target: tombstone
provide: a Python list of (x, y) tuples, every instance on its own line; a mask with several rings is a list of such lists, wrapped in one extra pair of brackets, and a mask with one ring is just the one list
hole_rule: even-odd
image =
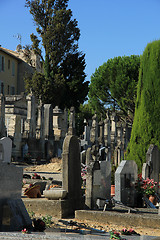
[(148, 149), (147, 153), (146, 154), (146, 164), (143, 165), (142, 174), (142, 176), (145, 180), (148, 176), (148, 178), (153, 179), (154, 179), (155, 182), (159, 182), (160, 163), (160, 152), (157, 146), (152, 144), (151, 144)]
[(68, 135), (67, 135), (64, 140), (63, 146), (62, 161), (62, 188), (67, 191), (67, 196), (70, 206), (72, 206), (72, 211), (73, 213), (76, 209), (80, 209), (82, 204), (81, 184), (81, 172), (80, 155), (79, 142), (76, 136)]
[(85, 164), (86, 162), (86, 150), (83, 150), (80, 154), (80, 159), (81, 163)]
[(117, 117), (115, 112), (112, 112), (111, 119), (111, 153), (115, 152), (114, 151), (116, 141), (117, 133), (116, 122), (117, 124)]
[[(22, 182), (23, 176), (23, 168), (19, 167), (14, 166), (16, 165), (11, 164), (9, 160), (9, 156), (11, 156), (11, 152), (10, 141), (7, 141), (7, 139), (1, 139), (0, 144), (0, 231), (18, 231), (27, 226), (31, 228), (32, 222), (29, 216), (21, 199)], [(7, 149), (7, 145), (8, 143), (8, 147)], [(7, 157), (7, 162), (6, 160)]]
[(104, 146), (104, 121), (101, 120), (99, 123), (99, 134), (98, 141), (100, 146)]
[(27, 118), (25, 122), (25, 131), (27, 137), (27, 134), (30, 138), (34, 138), (36, 135), (36, 104), (35, 97), (32, 93), (30, 94), (26, 97), (27, 103)]
[(75, 111), (74, 107), (71, 107), (70, 109), (69, 124), (68, 135), (75, 135)]
[[(87, 166), (86, 185), (86, 195), (85, 204), (88, 208), (92, 209), (96, 209), (97, 207), (97, 199), (107, 199), (109, 200), (111, 196), (111, 166), (110, 162), (106, 161), (99, 162), (95, 161), (97, 162), (89, 162), (91, 163)], [(100, 206), (103, 207), (105, 206)]]
[(38, 106), (38, 116), (37, 121), (36, 134), (36, 138), (39, 139), (44, 138), (44, 107), (41, 101), (40, 100), (40, 104)]
[[(64, 138), (64, 134), (65, 135), (67, 131), (66, 127), (66, 123), (65, 114), (57, 105), (53, 110), (53, 123), (54, 135), (55, 141), (60, 141), (62, 137), (63, 138)], [(65, 134), (63, 133), (65, 132)], [(65, 131), (64, 130), (65, 128)]]
[(12, 140), (11, 139), (7, 137), (4, 137), (0, 139), (0, 144), (2, 144), (4, 151), (4, 156), (2, 161), (8, 163), (12, 162), (11, 161), (12, 144)]
[(119, 165), (121, 160), (122, 160), (122, 156), (121, 145), (119, 147), (119, 144), (116, 148), (115, 146), (114, 155), (114, 165), (117, 166)]
[(92, 118), (92, 125), (90, 133), (90, 140), (92, 144), (96, 144), (97, 146), (98, 140), (98, 121), (96, 113)]
[(92, 159), (91, 152), (91, 148), (88, 148), (86, 151), (86, 160), (85, 164), (88, 165)]
[[(87, 125), (84, 126), (84, 139), (81, 140), (81, 148), (82, 146), (84, 150), (88, 150), (87, 149), (90, 145), (90, 134), (91, 126), (89, 124), (91, 123), (88, 121)], [(83, 122), (86, 123), (86, 120)]]
[(94, 209), (96, 206), (97, 195), (99, 197), (100, 179), (100, 166), (98, 161), (90, 161), (90, 162), (87, 166), (86, 183), (86, 188), (85, 201), (85, 205), (90, 209)]
[(100, 161), (102, 161), (106, 160), (106, 148), (104, 147), (102, 147), (99, 149)]
[(15, 158), (20, 157), (21, 157), (21, 150), (22, 140), (21, 125), (21, 116), (17, 115), (15, 117), (14, 133), (14, 143), (15, 147), (13, 149), (12, 154)]
[(45, 104), (44, 107), (44, 133), (45, 139), (53, 139), (53, 133), (54, 135), (53, 130), (53, 109), (51, 104)]
[(3, 94), (0, 94), (0, 137), (2, 137), (6, 136), (6, 132), (5, 121), (5, 98)]
[(106, 119), (104, 121), (104, 141), (105, 147), (110, 147), (111, 141), (110, 137), (110, 133), (111, 129), (110, 128), (111, 126), (109, 125), (111, 125), (109, 116), (109, 112), (107, 112), (106, 117)]
[(125, 161), (127, 160), (122, 160), (115, 173), (115, 200), (122, 202), (125, 205), (134, 207), (134, 206), (136, 202), (136, 193), (134, 185), (137, 179), (137, 163), (136, 165), (135, 161), (131, 160)]

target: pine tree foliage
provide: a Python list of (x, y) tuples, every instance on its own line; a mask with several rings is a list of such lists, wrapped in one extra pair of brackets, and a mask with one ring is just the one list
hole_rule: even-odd
[(146, 153), (150, 144), (155, 144), (160, 148), (160, 126), (159, 122), (160, 116), (160, 41), (155, 41), (148, 44), (144, 51), (141, 59), (139, 79), (138, 83), (137, 92), (137, 99), (136, 103), (135, 114), (131, 136), (130, 142), (128, 146), (127, 153), (127, 160), (135, 160), (138, 165), (140, 171), (142, 166), (142, 165), (146, 160)]
[(93, 109), (94, 109), (98, 112), (99, 111), (104, 112), (106, 107), (109, 106), (110, 108), (122, 110), (123, 114), (129, 117), (132, 122), (134, 114), (136, 95), (137, 86), (139, 71), (140, 61), (140, 57), (135, 55), (129, 56), (117, 57), (110, 59), (96, 70), (94, 74), (92, 74), (91, 79), (91, 83), (89, 87), (89, 102)]
[[(78, 50), (78, 41), (80, 37), (80, 29), (79, 31), (77, 20), (73, 18), (71, 9), (68, 9), (68, 0), (26, 0), (26, 7), (28, 7), (35, 23), (38, 36), (31, 34), (32, 48), (36, 54), (40, 55), (44, 68), (44, 74), (35, 73), (32, 80), (26, 80), (26, 85), (28, 92), (31, 88), (36, 96), (40, 96), (44, 103), (52, 103), (53, 106), (57, 105), (62, 108), (67, 107), (74, 106), (78, 108), (80, 104), (85, 102), (88, 91), (88, 82), (85, 82), (85, 55)], [(37, 85), (41, 85), (41, 91), (37, 92)], [(42, 44), (44, 51), (40, 48), (40, 44)], [(45, 52), (45, 57), (43, 57), (43, 52)], [(45, 79), (42, 81), (42, 77)], [(39, 83), (35, 82), (39, 81)]]

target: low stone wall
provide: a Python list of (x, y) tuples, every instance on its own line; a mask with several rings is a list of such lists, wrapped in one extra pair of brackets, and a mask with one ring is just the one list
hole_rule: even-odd
[(152, 211), (148, 211), (144, 209), (143, 208), (142, 212), (136, 213), (123, 213), (115, 211), (107, 211), (103, 212), (101, 211), (79, 210), (75, 211), (75, 218), (78, 220), (82, 220), (80, 221), (86, 220), (98, 222), (101, 224), (111, 224), (111, 223), (119, 225), (123, 225), (126, 227), (138, 227), (155, 228), (159, 228), (160, 224), (160, 215), (158, 215), (158, 210)]
[(45, 216), (46, 215), (48, 215), (59, 218), (64, 218), (68, 216), (70, 214), (71, 210), (69, 206), (69, 204), (67, 200), (49, 200), (45, 198), (31, 199), (23, 197), (22, 198), (22, 199), (27, 210), (27, 211), (31, 212), (32, 211), (35, 213)]

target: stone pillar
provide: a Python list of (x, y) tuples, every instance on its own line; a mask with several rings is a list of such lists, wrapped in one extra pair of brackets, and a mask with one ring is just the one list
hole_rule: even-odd
[(75, 111), (74, 107), (71, 107), (70, 109), (69, 124), (68, 135), (75, 135)]
[(40, 100), (40, 102), (38, 106), (38, 116), (37, 121), (36, 134), (36, 138), (39, 139), (44, 138), (44, 106)]
[(25, 124), (25, 131), (26, 137), (28, 136), (30, 138), (35, 138), (36, 136), (36, 106), (35, 97), (32, 93), (30, 94), (26, 97), (27, 103), (27, 118)]
[(98, 139), (99, 145), (104, 146), (104, 121), (101, 120), (99, 123), (99, 138)]
[(45, 139), (53, 139), (53, 133), (54, 135), (53, 128), (53, 109), (51, 104), (45, 104), (44, 107), (44, 133)]
[(114, 149), (116, 144), (117, 131), (116, 126), (117, 119), (116, 114), (114, 111), (111, 116), (111, 155), (115, 154), (114, 153)]
[(109, 112), (107, 112), (106, 117), (106, 119), (104, 121), (104, 143), (106, 150), (105, 148), (106, 156), (106, 160), (111, 161), (111, 125), (110, 121)]
[(94, 144), (98, 145), (98, 121), (96, 113), (92, 118), (92, 125), (90, 135), (90, 140), (92, 144)]
[(21, 116), (17, 115), (15, 115), (15, 119), (14, 130), (14, 142), (15, 148), (13, 148), (13, 155), (15, 158), (20, 157), (21, 157), (21, 153), (22, 139), (21, 124)]

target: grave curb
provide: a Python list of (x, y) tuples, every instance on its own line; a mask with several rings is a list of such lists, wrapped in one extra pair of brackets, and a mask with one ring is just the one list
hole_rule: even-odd
[(112, 211), (108, 211), (102, 212), (104, 211), (84, 210), (78, 210), (76, 211), (75, 212), (75, 219), (83, 221), (83, 220), (94, 221), (99, 223), (100, 224), (111, 224), (122, 225), (130, 227), (137, 227), (156, 228), (154, 229), (159, 228), (160, 224), (160, 215), (156, 214), (156, 212), (151, 213), (150, 211), (147, 213), (123, 213)]

